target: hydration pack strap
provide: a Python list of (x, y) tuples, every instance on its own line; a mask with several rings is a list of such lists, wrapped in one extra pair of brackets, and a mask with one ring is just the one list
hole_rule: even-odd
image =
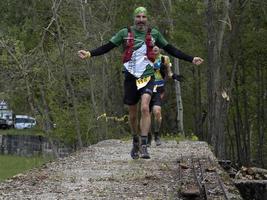
[(145, 39), (145, 41), (147, 49), (146, 55), (147, 53), (147, 58), (152, 62), (156, 61), (155, 60), (155, 53), (153, 51), (154, 44), (153, 43), (151, 33), (151, 29), (149, 26), (147, 32)]
[(123, 56), (123, 63), (125, 63), (131, 60), (132, 55), (133, 51), (134, 43), (134, 35), (132, 31), (131, 32), (131, 27), (127, 27), (128, 32), (127, 37), (125, 50)]

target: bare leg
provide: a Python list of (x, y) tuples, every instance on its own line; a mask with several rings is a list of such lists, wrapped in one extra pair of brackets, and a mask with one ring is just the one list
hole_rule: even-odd
[(140, 124), (141, 136), (147, 136), (150, 129), (151, 121), (151, 116), (149, 110), (149, 105), (151, 98), (151, 96), (150, 95), (145, 93), (145, 94), (142, 95), (141, 100), (141, 115)]
[(153, 106), (154, 122), (154, 130), (155, 132), (159, 132), (161, 125), (162, 120), (161, 111), (161, 107), (156, 105), (154, 106)]
[(155, 122), (154, 120), (154, 133), (155, 141), (157, 146), (161, 145), (160, 136), (160, 130), (162, 119), (161, 111), (161, 107), (159, 106), (153, 106), (153, 113), (155, 117), (154, 118)]
[(160, 94), (161, 100), (162, 102), (165, 95), (165, 92), (163, 92)]
[(135, 105), (131, 105), (128, 107), (129, 111), (129, 118), (131, 131), (133, 139), (133, 146), (130, 154), (133, 159), (138, 159), (139, 157), (139, 150), (140, 140), (138, 132), (139, 132), (138, 129), (138, 106), (137, 104)]
[(135, 105), (129, 105), (128, 107), (129, 113), (129, 117), (131, 132), (133, 136), (138, 135), (138, 119), (137, 121), (138, 117), (138, 106), (137, 104)]
[(149, 159), (150, 157), (149, 153), (148, 153), (147, 149), (148, 131), (149, 133), (151, 122), (151, 116), (149, 110), (149, 102), (150, 104), (151, 96), (148, 94), (143, 94), (141, 97), (141, 117), (140, 121), (141, 139), (141, 158), (145, 159)]
[[(152, 138), (152, 123), (151, 121), (151, 125), (148, 133), (148, 140), (147, 145), (148, 147), (151, 146)], [(153, 112), (150, 113), (151, 117), (150, 117), (152, 121), (152, 113)]]

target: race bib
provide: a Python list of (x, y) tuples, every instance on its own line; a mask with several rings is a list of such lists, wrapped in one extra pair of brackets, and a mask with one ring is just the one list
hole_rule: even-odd
[(150, 75), (149, 77), (140, 78), (136, 80), (136, 85), (138, 90), (146, 86), (150, 80), (151, 79)]

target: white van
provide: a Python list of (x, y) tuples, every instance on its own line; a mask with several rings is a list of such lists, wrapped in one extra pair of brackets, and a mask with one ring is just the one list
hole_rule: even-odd
[(16, 115), (15, 118), (15, 122), (14, 127), (17, 129), (25, 129), (34, 127), (36, 124), (36, 119), (32, 117), (25, 115)]
[(7, 128), (12, 128), (14, 125), (14, 116), (13, 111), (9, 110), (1, 110), (0, 108), (0, 118), (6, 120)]

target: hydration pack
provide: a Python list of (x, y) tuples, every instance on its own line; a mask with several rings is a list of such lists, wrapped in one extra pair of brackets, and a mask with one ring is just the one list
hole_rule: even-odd
[[(123, 54), (123, 63), (125, 63), (131, 60), (134, 46), (134, 34), (129, 26), (128, 28), (127, 26), (128, 31), (126, 44), (125, 46), (125, 50)], [(153, 47), (154, 45), (152, 39), (151, 32), (151, 28), (149, 27), (146, 34), (145, 39), (145, 43), (147, 48), (147, 52), (146, 53), (148, 59), (152, 62), (156, 61), (155, 60), (155, 55), (153, 51)]]

